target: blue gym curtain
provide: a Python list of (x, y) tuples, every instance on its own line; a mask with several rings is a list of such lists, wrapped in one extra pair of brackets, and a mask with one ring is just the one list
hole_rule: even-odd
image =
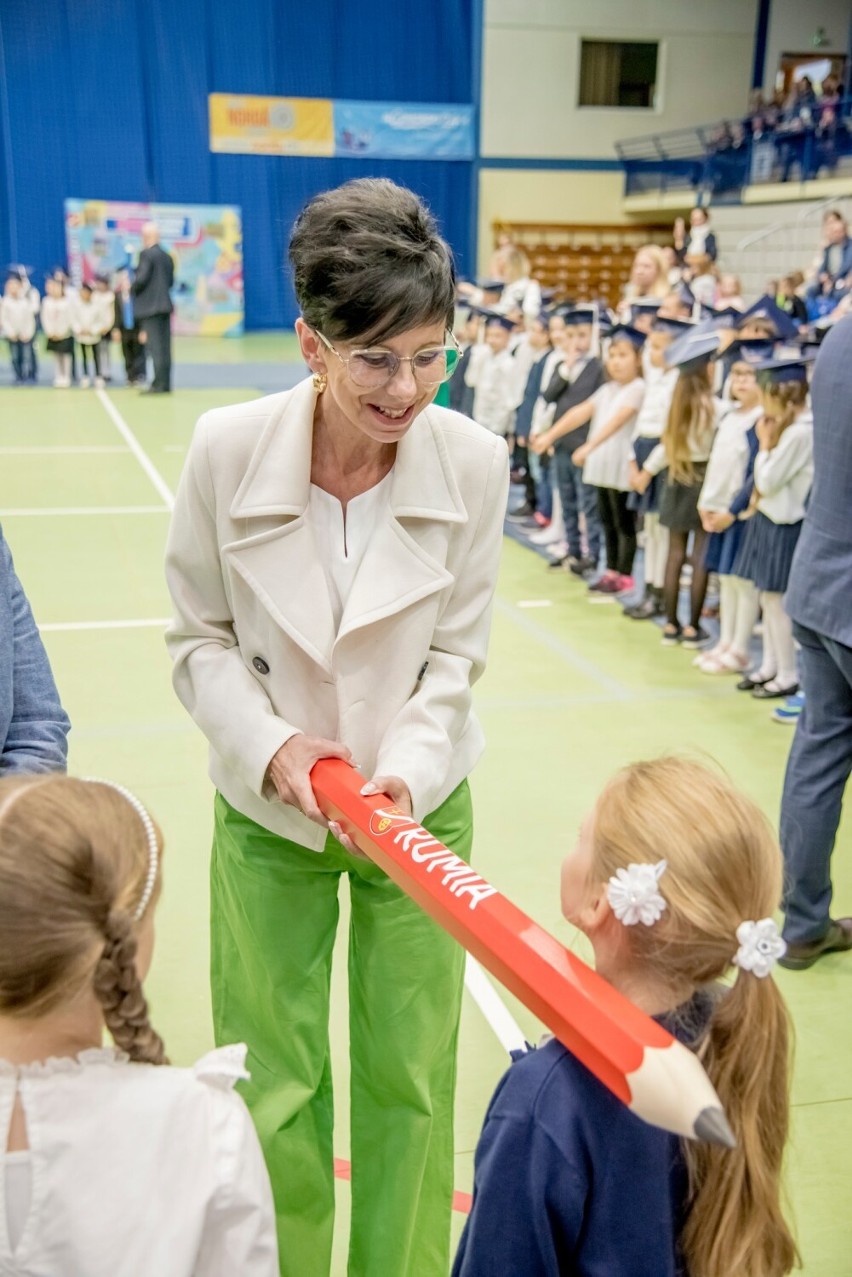
[(289, 229), (300, 207), (313, 194), (355, 176), (387, 176), (414, 189), (428, 202), (453, 248), (461, 273), (473, 270), (470, 209), (472, 165), (466, 162), (402, 161), (214, 155), (208, 150), (208, 92), (414, 102), (470, 103), (473, 93), (473, 0), (420, 0), (420, 4), (369, 0), (254, 0), (241, 4), (215, 0), (43, 0), (1, 0), (0, 23), (0, 266), (15, 259), (35, 268), (39, 275), (65, 259), (63, 199), (73, 197), (172, 203), (233, 203), (242, 207), (247, 329), (281, 327), (292, 323), (297, 311), (284, 266)]

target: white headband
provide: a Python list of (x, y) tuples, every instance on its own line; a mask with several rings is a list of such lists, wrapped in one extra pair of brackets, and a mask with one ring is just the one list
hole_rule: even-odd
[(158, 868), (158, 844), (153, 822), (145, 807), (135, 795), (125, 787), (112, 781), (87, 776), (87, 782), (105, 785), (120, 793), (138, 815), (144, 828), (148, 846), (148, 869), (141, 898), (132, 916), (133, 922), (139, 922), (144, 915), (152, 896), (156, 883)]

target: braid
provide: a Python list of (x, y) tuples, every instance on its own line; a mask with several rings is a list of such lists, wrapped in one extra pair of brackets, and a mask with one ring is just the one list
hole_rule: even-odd
[(93, 987), (102, 1007), (105, 1022), (118, 1048), (127, 1052), (132, 1060), (159, 1065), (168, 1063), (163, 1042), (149, 1022), (147, 1005), (135, 965), (137, 945), (129, 914), (112, 909), (104, 925), (105, 945), (94, 974)]

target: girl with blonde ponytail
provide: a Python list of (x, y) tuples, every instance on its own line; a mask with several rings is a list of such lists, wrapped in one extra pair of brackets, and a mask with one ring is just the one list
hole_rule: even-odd
[[(166, 1277), (220, 1277), (237, 1272), (255, 1277), (275, 1277), (278, 1270), (271, 1195), (256, 1136), (244, 1105), (231, 1088), (244, 1072), (245, 1047), (221, 1048), (190, 1069), (169, 1068), (161, 1038), (150, 1024), (142, 983), (152, 960), (154, 913), (160, 889), (161, 836), (141, 802), (121, 786), (52, 775), (0, 780), (0, 1135), (0, 1270), (4, 1273), (62, 1272), (63, 1277), (103, 1277), (151, 1272)], [(116, 1047), (101, 1045), (105, 1026)]]
[(477, 1152), (473, 1207), (453, 1271), (455, 1277), (522, 1272), (525, 1277), (595, 1277), (620, 1273), (646, 1277), (784, 1277), (799, 1263), (796, 1246), (781, 1206), (781, 1176), (789, 1113), (789, 1018), (771, 971), (784, 948), (772, 917), (781, 895), (782, 856), (766, 819), (725, 777), (700, 764), (677, 757), (630, 765), (611, 780), (581, 828), (578, 843), (562, 865), (562, 911), (593, 943), (596, 968), (609, 982), (699, 1054), (725, 1109), (738, 1144), (733, 1150), (690, 1143), (640, 1122), (554, 1039), (513, 1065), (494, 1096)]

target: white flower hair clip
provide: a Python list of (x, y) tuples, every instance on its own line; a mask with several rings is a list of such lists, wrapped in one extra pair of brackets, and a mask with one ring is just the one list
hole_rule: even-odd
[(646, 926), (651, 926), (660, 918), (666, 907), (666, 902), (658, 890), (659, 880), (667, 868), (667, 861), (663, 859), (654, 865), (647, 863), (634, 863), (624, 868), (619, 868), (614, 876), (609, 879), (607, 887), (607, 898), (616, 917), (627, 927), (640, 922)]
[(783, 956), (787, 947), (785, 942), (781, 937), (774, 919), (766, 918), (757, 921), (747, 920), (741, 923), (736, 932), (739, 948), (733, 958), (733, 963), (742, 969), (751, 972), (759, 978), (764, 978), (770, 974), (779, 958)]

